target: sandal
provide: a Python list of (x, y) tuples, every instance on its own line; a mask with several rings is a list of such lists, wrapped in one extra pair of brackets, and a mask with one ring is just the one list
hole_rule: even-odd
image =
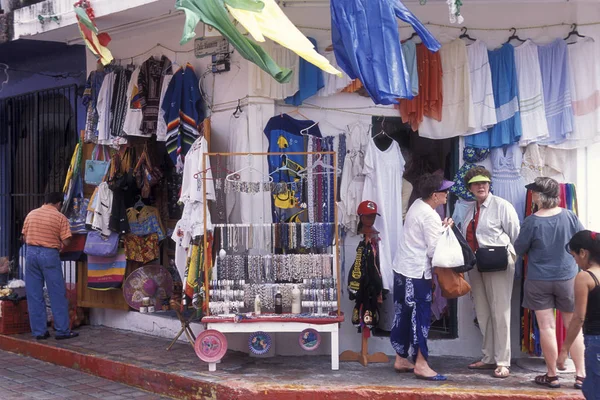
[(481, 361), (477, 361), (472, 363), (468, 366), (468, 369), (475, 370), (491, 370), (496, 369), (496, 364), (488, 364), (484, 363)]
[(536, 376), (534, 380), (536, 384), (542, 385), (551, 388), (555, 389), (561, 387), (558, 376), (550, 377), (546, 374), (542, 375)]
[(585, 378), (583, 377), (576, 376), (574, 386), (575, 389), (581, 390), (582, 388), (582, 386), (585, 380)]
[[(510, 373), (509, 367), (505, 366), (498, 366), (494, 371), (492, 376), (496, 378), (503, 379), (509, 377)], [(504, 370), (506, 370), (506, 373), (504, 373)]]

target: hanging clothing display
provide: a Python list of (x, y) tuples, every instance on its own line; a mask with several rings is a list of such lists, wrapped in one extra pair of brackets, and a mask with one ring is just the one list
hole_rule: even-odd
[[(295, 53), (288, 49), (279, 45), (267, 43), (262, 46), (271, 55), (276, 63), (293, 72), (293, 74), (287, 83), (279, 83), (267, 72), (254, 63), (248, 63), (249, 73), (249, 91), (251, 96), (260, 96), (278, 100), (282, 100), (295, 94), (299, 89), (299, 71), (300, 59)], [(335, 75), (326, 74), (330, 77)]]
[[(257, 193), (231, 192), (226, 195), (226, 211), (227, 221), (245, 224), (255, 224), (272, 223), (271, 204), (270, 192), (261, 191)], [(248, 125), (249, 112), (255, 112), (249, 109), (242, 112), (239, 117), (231, 116), (229, 127), (229, 138), (228, 151), (236, 153), (264, 152), (268, 145), (267, 137), (263, 134), (258, 126), (250, 129)], [(246, 167), (252, 167), (239, 172), (241, 182), (262, 182), (266, 180), (269, 172), (267, 157), (263, 156), (229, 156), (227, 160), (227, 168), (231, 173), (242, 170)], [(238, 210), (240, 220), (232, 219), (234, 209)]]
[(229, 0), (225, 0), (227, 8), (231, 14), (250, 34), (257, 42), (265, 42), (265, 37), (270, 39), (293, 51), (308, 62), (314, 65), (322, 70), (331, 74), (336, 74), (341, 76), (341, 72), (330, 65), (326, 58), (319, 54), (313, 43), (292, 23), (278, 5), (275, 0), (260, 0), (265, 5), (260, 11), (244, 9), (236, 6), (240, 3)]
[(138, 83), (139, 97), (142, 108), (143, 120), (142, 118), (141, 130), (144, 135), (148, 136), (156, 134), (159, 113), (160, 97), (164, 75), (173, 74), (171, 61), (166, 56), (162, 56), (160, 61), (152, 57), (145, 61), (140, 67), (140, 71), (138, 77)]
[[(475, 164), (484, 161), (490, 155), (490, 150), (488, 149), (465, 147), (463, 150), (463, 158), (464, 163), (457, 172), (454, 177), (454, 184), (449, 191), (461, 199), (473, 201), (476, 199), (468, 189), (464, 179), (468, 170), (478, 165)], [(493, 192), (492, 182), (490, 185), (490, 192)]]
[[(171, 80), (173, 79), (174, 75), (164, 75), (161, 90), (159, 106), (159, 114), (158, 118), (156, 136), (156, 140), (162, 142), (166, 142), (168, 138), (168, 124), (166, 112), (163, 108), (164, 100), (165, 102), (166, 93), (170, 85)], [(201, 84), (199, 83), (194, 86), (198, 86)], [(193, 88), (190, 90), (195, 91)]]
[(371, 329), (375, 328), (379, 322), (379, 305), (382, 299), (382, 291), (383, 287), (381, 278), (378, 245), (376, 239), (363, 239), (357, 247), (355, 260), (349, 272), (348, 279), (348, 288), (350, 300), (354, 301), (354, 307), (351, 320), (354, 326), (365, 326)]
[(425, 116), (419, 128), (419, 135), (426, 138), (437, 139), (443, 139), (465, 134), (471, 129), (475, 127), (474, 112), (469, 65), (466, 46), (463, 40), (456, 39), (451, 42), (442, 46), (441, 50), (439, 51), (442, 63), (442, 92), (444, 96), (440, 121)]
[(411, 25), (419, 35), (429, 50), (438, 51), (441, 46), (420, 21), (398, 0), (331, 0), (332, 37), (334, 49), (339, 66), (353, 79), (360, 79), (375, 104), (398, 104), (398, 98), (413, 98), (411, 81), (402, 52), (398, 30), (397, 18)]
[[(342, 76), (340, 78), (338, 75), (328, 74), (324, 74), (324, 86), (317, 94), (318, 97), (327, 97), (336, 94), (340, 92), (353, 82), (352, 80), (346, 73), (342, 72)], [(340, 69), (337, 64), (334, 51), (325, 51), (323, 54), (334, 68)]]
[(362, 200), (370, 200), (375, 202), (379, 208), (381, 216), (375, 222), (375, 229), (379, 231), (381, 240), (379, 246), (381, 265), (381, 271), (384, 289), (393, 290), (393, 262), (397, 249), (397, 244), (402, 233), (402, 186), (405, 161), (400, 150), (400, 147), (396, 141), (392, 141), (390, 145), (386, 150), (382, 151), (377, 147), (374, 141), (370, 139), (366, 149), (364, 164), (364, 171), (365, 179)]
[(287, 83), (292, 77), (292, 71), (286, 68), (280, 67), (260, 45), (252, 40), (247, 38), (239, 31), (231, 20), (224, 4), (224, 0), (177, 0), (175, 8), (185, 12), (186, 19), (182, 38), (180, 42), (183, 45), (196, 36), (194, 29), (200, 21), (217, 29), (245, 59), (250, 61), (269, 74), (279, 83)]
[(146, 137), (141, 130), (141, 125), (143, 117), (142, 107), (139, 96), (138, 79), (140, 71), (139, 67), (133, 71), (127, 90), (127, 99), (128, 103), (123, 130), (128, 136), (139, 136)]
[(515, 48), (515, 62), (517, 74), (519, 101), (522, 129), (522, 135), (518, 145), (525, 146), (531, 143), (546, 139), (549, 135), (545, 112), (543, 86), (537, 45), (528, 39), (522, 44)]
[[(107, 74), (104, 79), (99, 93), (96, 105), (98, 116), (98, 144), (102, 145), (119, 146), (127, 143), (126, 138), (113, 135), (111, 128), (113, 117), (111, 110), (113, 103), (114, 87), (117, 73), (114, 71)], [(123, 96), (122, 101), (126, 100)]]
[(570, 88), (570, 74), (569, 69), (567, 45), (565, 41), (561, 39), (557, 39), (551, 43), (546, 45), (538, 46), (538, 50), (543, 87), (545, 111), (549, 134), (549, 138), (539, 143), (541, 144), (561, 144), (568, 138), (573, 130), (573, 112)]
[(198, 126), (204, 118), (201, 101), (202, 98), (199, 90), (198, 79), (192, 66), (188, 63), (185, 68), (179, 68), (173, 76), (165, 93), (165, 97), (163, 103), (163, 110), (165, 114), (165, 120), (167, 123), (167, 151), (173, 163), (176, 167), (178, 171), (182, 170), (185, 157), (189, 149), (196, 139), (198, 135)]
[(356, 213), (358, 206), (363, 199), (363, 193), (365, 182), (364, 168), (365, 164), (365, 155), (368, 145), (371, 140), (371, 125), (359, 122), (349, 127), (346, 133), (346, 152), (342, 174), (340, 189), (340, 201), (337, 206), (339, 211), (338, 218), (339, 222), (348, 232), (356, 233), (356, 228), (358, 225), (358, 217)]
[(522, 162), (522, 154), (518, 144), (505, 147), (492, 149), (490, 156), (492, 163), (492, 180), (494, 183), (494, 195), (503, 198), (513, 205), (517, 213), (520, 222), (523, 222), (525, 215), (525, 203), (527, 191), (524, 181), (520, 174)]
[(402, 52), (406, 65), (410, 83), (410, 87), (413, 97), (418, 95), (419, 91), (419, 83), (417, 62), (416, 49), (416, 43), (411, 40), (406, 40), (401, 46)]
[(489, 61), (487, 46), (480, 40), (476, 40), (475, 42), (467, 46), (468, 63), (470, 71), (471, 89), (471, 96), (473, 104), (474, 126), (467, 131), (467, 134), (476, 134), (487, 130), (497, 123), (497, 119), (495, 111), (495, 105)]
[(132, 73), (131, 71), (123, 69), (117, 69), (115, 72), (115, 79), (110, 111), (111, 115), (110, 128), (112, 136), (125, 136), (125, 132), (123, 130), (125, 120), (128, 106), (127, 90)]
[(514, 58), (514, 47), (509, 44), (504, 44), (501, 48), (488, 52), (496, 111), (497, 123), (485, 132), (465, 137), (465, 145), (472, 147), (485, 148), (494, 148), (519, 142), (522, 132), (518, 100), (518, 86), (516, 70)]
[(568, 150), (556, 149), (546, 146), (542, 146), (535, 143), (528, 145), (523, 155), (523, 159), (521, 169), (521, 173), (526, 184), (532, 183), (536, 177), (550, 177), (562, 182), (568, 176), (572, 176), (571, 169), (576, 167), (568, 160), (572, 160), (576, 155)]
[(441, 122), (443, 101), (442, 64), (440, 52), (432, 52), (421, 43), (416, 46), (416, 54), (418, 67), (419, 87), (419, 94), (412, 99), (401, 99), (397, 107), (404, 123), (409, 123), (413, 131), (418, 131), (425, 115), (426, 116)]
[(98, 125), (98, 112), (96, 107), (99, 94), (106, 72), (102, 69), (97, 71), (92, 71), (88, 77), (82, 99), (82, 103), (86, 110), (85, 141), (95, 143), (98, 139), (98, 133), (97, 129)]
[(568, 54), (569, 84), (574, 120), (573, 131), (563, 143), (549, 145), (556, 148), (571, 149), (585, 147), (600, 140), (600, 67), (596, 44), (593, 38), (587, 37), (567, 46)]
[[(292, 104), (299, 107), (303, 102), (305, 100), (315, 95), (320, 89), (324, 87), (323, 73), (322, 70), (302, 58), (299, 64), (299, 90), (293, 95), (285, 99), (285, 104)], [(312, 38), (308, 38), (316, 50), (318, 50), (316, 40)]]

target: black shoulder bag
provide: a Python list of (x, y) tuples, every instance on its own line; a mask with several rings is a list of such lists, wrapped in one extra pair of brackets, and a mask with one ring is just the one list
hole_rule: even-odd
[[(477, 262), (477, 268), (480, 273), (504, 271), (507, 270), (508, 264), (508, 253), (507, 246), (492, 246), (484, 248), (477, 248), (475, 254)], [(471, 223), (473, 224), (473, 233), (476, 240), (476, 228), (475, 219), (476, 205), (473, 214), (473, 219)]]

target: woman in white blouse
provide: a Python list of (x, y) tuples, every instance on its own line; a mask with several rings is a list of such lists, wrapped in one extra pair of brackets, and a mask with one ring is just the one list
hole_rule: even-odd
[[(419, 179), (418, 188), (421, 197), (415, 201), (407, 212), (403, 231), (396, 257), (393, 264), (394, 274), (394, 295), (395, 317), (390, 336), (391, 344), (397, 354), (394, 367), (397, 372), (414, 372), (416, 378), (435, 381), (445, 381), (447, 378), (431, 369), (428, 363), (428, 353), (427, 340), (431, 319), (432, 285), (432, 267), (431, 262), (435, 248), (445, 226), (453, 224), (451, 219), (442, 220), (435, 210), (438, 206), (446, 204), (449, 190), (454, 182), (444, 180), (442, 176), (431, 174), (425, 174)], [(408, 351), (412, 347), (414, 364), (408, 360)]]
[(493, 376), (497, 378), (508, 378), (511, 359), (510, 336), (510, 315), (516, 256), (513, 245), (519, 233), (520, 227), (517, 212), (511, 203), (490, 193), (491, 174), (487, 169), (478, 166), (470, 169), (465, 176), (465, 184), (476, 200), (467, 210), (464, 221), (460, 221), (460, 228), (471, 248), (476, 254), (479, 249), (489, 249), (493, 247), (497, 254), (506, 248), (505, 269), (492, 272), (482, 272), (486, 265), (480, 265), (468, 272), (474, 300), (478, 324), (483, 336), (482, 350), (483, 358), (469, 365), (469, 369), (483, 369), (494, 370)]

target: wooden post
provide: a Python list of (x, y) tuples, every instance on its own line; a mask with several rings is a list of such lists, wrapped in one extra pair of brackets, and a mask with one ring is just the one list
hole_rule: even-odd
[(366, 327), (363, 327), (362, 330), (361, 352), (359, 353), (353, 351), (347, 350), (341, 353), (340, 357), (340, 361), (358, 361), (362, 365), (366, 367), (369, 363), (388, 363), (389, 359), (387, 355), (381, 352), (379, 352), (372, 354), (368, 354), (368, 339), (370, 336), (370, 329)]

